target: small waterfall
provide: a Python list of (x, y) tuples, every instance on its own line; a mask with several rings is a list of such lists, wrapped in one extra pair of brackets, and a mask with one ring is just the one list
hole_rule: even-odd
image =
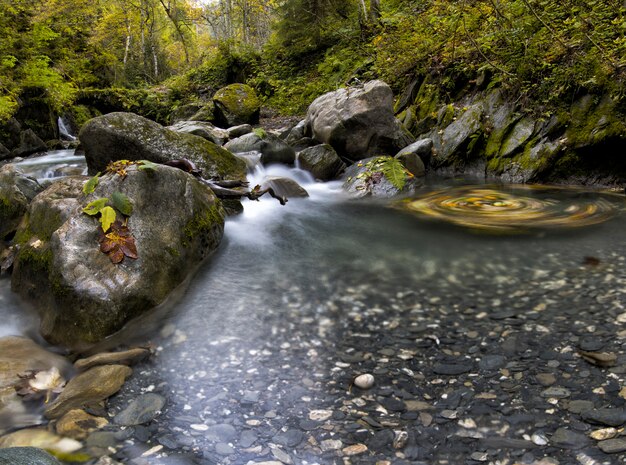
[(72, 141), (76, 140), (76, 137), (71, 134), (70, 133), (62, 118), (62, 117), (59, 116), (57, 121), (58, 123), (59, 133), (59, 137), (62, 139)]

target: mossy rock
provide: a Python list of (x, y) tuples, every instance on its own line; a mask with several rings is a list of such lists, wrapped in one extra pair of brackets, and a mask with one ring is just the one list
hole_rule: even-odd
[(42, 188), (35, 180), (25, 175), (18, 169), (12, 165), (6, 165), (0, 168), (0, 240), (9, 239), (15, 232), (31, 201)]
[(261, 103), (252, 87), (244, 84), (232, 84), (217, 91), (213, 97), (213, 101), (215, 105), (215, 116), (217, 124), (225, 127), (229, 127), (244, 124), (254, 124), (258, 123), (259, 119)]
[(91, 119), (80, 131), (79, 138), (84, 148), (90, 175), (105, 171), (108, 162), (125, 159), (133, 161), (144, 159), (159, 163), (182, 158), (192, 161), (202, 172), (203, 178), (245, 180), (246, 170), (245, 163), (223, 148), (201, 137), (190, 134), (177, 132), (167, 129), (155, 122), (135, 114), (118, 112)]
[(343, 189), (354, 197), (364, 197), (369, 196), (383, 198), (389, 198), (413, 193), (422, 183), (406, 169), (398, 159), (387, 156), (367, 158), (357, 162), (347, 168), (343, 177)]

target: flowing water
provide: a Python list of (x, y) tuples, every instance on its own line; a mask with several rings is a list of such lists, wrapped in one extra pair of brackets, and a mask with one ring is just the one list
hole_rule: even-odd
[[(203, 432), (219, 423), (233, 425), (240, 429), (261, 423), (271, 425), (267, 440), (297, 424), (306, 430), (307, 404), (323, 409), (333, 406), (339, 391), (345, 394), (352, 372), (336, 355), (366, 352), (360, 345), (381, 344), (400, 330), (439, 337), (448, 330), (440, 326), (445, 316), (455, 312), (505, 307), (532, 311), (561, 304), (564, 316), (573, 318), (584, 309), (592, 311), (598, 294), (613, 296), (607, 306), (622, 312), (626, 300), (612, 289), (623, 276), (626, 246), (625, 217), (617, 212), (600, 224), (573, 229), (535, 229), (524, 235), (493, 235), (416, 215), (386, 201), (347, 199), (338, 183), (316, 183), (303, 171), (276, 166), (255, 171), (251, 186), (265, 175), (284, 175), (297, 179), (309, 192), (310, 198), (292, 199), (283, 207), (272, 198), (244, 202), (244, 214), (227, 220), (223, 244), (193, 280), (184, 296), (152, 336), (157, 344), (157, 356), (133, 380), (118, 399), (118, 408), (139, 392), (155, 390), (168, 397), (168, 406), (159, 421), (162, 444), (195, 453), (235, 454), (223, 463), (244, 463), (258, 452), (229, 451), (243, 438), (210, 438)], [(0, 335), (28, 331), (30, 322), (20, 318), (19, 302), (10, 294), (7, 279), (0, 282)], [(566, 190), (552, 190), (549, 195), (550, 209), (561, 200), (567, 203), (564, 210), (576, 215), (572, 205), (580, 195)], [(623, 198), (585, 195), (582, 200), (588, 204), (609, 202), (616, 211), (623, 207)], [(560, 294), (571, 276), (585, 275), (585, 291)], [(608, 263), (615, 268), (610, 280), (605, 272), (584, 272), (584, 263)], [(463, 186), (462, 180), (435, 182), (423, 189), (423, 194), (453, 186)], [(46, 177), (51, 168), (31, 162), (20, 163), (37, 177)], [(463, 197), (473, 210), (477, 208), (476, 192), (458, 191), (447, 199)], [(523, 192), (527, 203), (547, 201), (544, 193)], [(512, 199), (490, 198), (488, 210), (501, 208)], [(73, 165), (78, 159), (65, 153), (48, 156)], [(215, 443), (231, 444), (219, 451)], [(459, 215), (456, 200), (452, 208)]]

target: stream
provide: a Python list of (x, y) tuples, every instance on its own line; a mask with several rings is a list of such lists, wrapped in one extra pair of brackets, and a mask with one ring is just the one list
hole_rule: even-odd
[[(535, 381), (536, 374), (553, 373), (572, 399), (590, 399), (599, 406), (617, 402), (613, 384), (624, 386), (624, 372), (607, 373), (572, 356), (583, 341), (594, 340), (601, 349), (620, 353), (619, 367), (626, 364), (618, 317), (626, 312), (625, 218), (622, 213), (602, 223), (574, 229), (536, 229), (527, 234), (492, 234), (419, 216), (383, 201), (347, 199), (338, 182), (315, 183), (306, 173), (279, 165), (254, 172), (251, 186), (264, 174), (294, 177), (311, 195), (305, 199), (291, 199), (284, 207), (272, 198), (244, 202), (244, 213), (226, 221), (224, 241), (213, 257), (203, 266), (173, 310), (157, 322), (157, 329), (146, 336), (154, 344), (156, 356), (136, 368), (133, 377), (110, 402), (112, 413), (118, 412), (141, 393), (156, 392), (168, 399), (162, 414), (150, 424), (115, 431), (117, 461), (134, 464), (210, 464), (479, 463), (484, 460), (464, 461), (473, 454), (485, 453), (491, 461), (508, 457), (516, 446), (521, 464), (546, 456), (558, 457), (561, 463), (582, 463), (580, 453), (592, 460), (589, 464), (618, 463), (590, 445), (581, 448), (537, 447), (532, 434), (552, 436), (564, 425), (581, 432), (580, 420), (561, 402), (556, 407), (541, 394), (546, 387)], [(33, 333), (33, 321), (23, 315), (6, 279), (0, 281), (0, 335)], [(42, 179), (82, 170), (80, 158), (66, 152), (19, 164), (33, 176)], [(370, 392), (353, 387), (352, 380), (360, 373), (373, 373), (377, 384)], [(421, 194), (465, 184), (465, 180), (430, 180)], [(470, 367), (451, 376), (440, 367), (452, 364)], [(550, 192), (550, 199), (578, 197), (565, 190)], [(482, 361), (505, 358), (493, 367)], [(91, 445), (105, 451), (104, 439)], [(611, 199), (621, 210), (623, 199)], [(604, 386), (604, 397), (592, 390)]]

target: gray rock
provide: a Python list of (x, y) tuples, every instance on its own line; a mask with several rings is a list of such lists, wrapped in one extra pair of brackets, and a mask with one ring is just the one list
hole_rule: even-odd
[(249, 124), (241, 124), (243, 125), (239, 125), (228, 128), (226, 131), (229, 138), (230, 139), (236, 138), (252, 132), (253, 130), (252, 126)]
[(529, 118), (524, 118), (517, 122), (509, 134), (505, 139), (500, 149), (500, 155), (504, 157), (510, 156), (521, 149), (523, 146), (530, 138), (533, 134), (535, 129), (535, 122)]
[(430, 161), (432, 154), (433, 143), (432, 139), (428, 138), (424, 138), (417, 141), (400, 150), (395, 156), (399, 158), (403, 155), (414, 154), (419, 156), (422, 161), (424, 165), (428, 165)]
[(545, 398), (552, 398), (561, 399), (570, 397), (571, 393), (568, 389), (556, 386), (550, 387), (541, 392), (541, 396)]
[(288, 431), (279, 433), (273, 437), (272, 441), (277, 444), (290, 448), (296, 447), (298, 445), (302, 442), (304, 438), (304, 434), (300, 431), (295, 429), (289, 429)]
[(229, 141), (224, 147), (234, 153), (257, 152), (261, 153), (261, 162), (266, 165), (273, 163), (293, 164), (296, 158), (296, 154), (293, 148), (288, 145), (278, 137), (274, 135), (265, 133), (261, 135), (253, 132)]
[(43, 189), (36, 180), (23, 174), (23, 172), (11, 164), (0, 167), (0, 241), (13, 234), (16, 230), (32, 199)]
[(479, 363), (479, 368), (482, 370), (495, 370), (504, 367), (506, 363), (506, 357), (499, 355), (486, 355), (482, 357)]
[(215, 445), (215, 450), (217, 454), (225, 456), (227, 455), (231, 455), (235, 453), (235, 449), (231, 446), (229, 444), (222, 442), (220, 442)]
[(242, 448), (248, 448), (250, 447), (257, 441), (258, 437), (257, 433), (251, 430), (246, 430), (242, 432), (242, 433), (238, 443)]
[(227, 86), (217, 91), (213, 97), (213, 101), (215, 106), (215, 117), (217, 122), (225, 127), (230, 127), (245, 124), (253, 124), (258, 123), (261, 103), (256, 94), (254, 89), (247, 85), (236, 83)]
[(454, 158), (459, 158), (463, 159), (467, 158), (467, 152), (473, 139), (479, 137), (483, 130), (482, 125), (482, 119), (484, 111), (482, 104), (475, 104), (468, 108), (461, 116), (446, 127), (441, 134), (436, 130), (430, 134), (433, 141), (433, 153), (432, 164), (437, 167), (451, 164)]
[(50, 419), (54, 419), (59, 418), (71, 410), (94, 404), (106, 399), (116, 393), (121, 387), (128, 376), (132, 373), (132, 369), (126, 366), (120, 365), (108, 365), (95, 367), (71, 379), (57, 398), (45, 408), (45, 416)]
[(9, 447), (11, 448), (0, 449), (0, 465), (60, 465), (60, 462), (44, 450), (33, 447)]
[(300, 140), (305, 137), (305, 130), (306, 124), (305, 120), (301, 120), (292, 128), (289, 131), (284, 138), (285, 142), (292, 146), (293, 146)]
[(425, 168), (424, 164), (422, 160), (417, 154), (413, 153), (402, 153), (395, 156), (402, 164), (412, 175), (417, 177), (421, 177), (425, 175)]
[(150, 422), (161, 412), (165, 404), (165, 398), (159, 394), (153, 393), (146, 393), (132, 400), (126, 408), (115, 416), (113, 421), (118, 425), (127, 426), (138, 425)]
[[(400, 195), (407, 195), (412, 193), (420, 186), (420, 182), (413, 176), (408, 173), (404, 172), (404, 184), (401, 190), (389, 180), (382, 169), (382, 164), (386, 163), (392, 157), (373, 157), (368, 159), (362, 160), (348, 167), (345, 172), (343, 177), (344, 181), (343, 188), (351, 195), (355, 197), (362, 197), (370, 195), (374, 197), (389, 198)], [(402, 167), (401, 163), (396, 163)]]
[(104, 172), (108, 163), (117, 160), (140, 160), (144, 159), (159, 163), (170, 160), (183, 158), (192, 161), (201, 170), (205, 178), (245, 180), (245, 163), (226, 150), (207, 140), (191, 134), (174, 132), (152, 121), (132, 113), (116, 112), (91, 119), (83, 126), (79, 134), (79, 138), (84, 149), (89, 172), (92, 176), (98, 172)]
[(453, 376), (469, 372), (472, 370), (472, 364), (468, 363), (436, 363), (433, 367), (433, 372), (437, 374)]
[[(197, 102), (199, 103), (192, 103), (183, 105), (173, 110), (169, 117), (169, 122), (173, 125), (179, 122), (184, 121), (194, 120), (193, 116), (197, 114), (205, 105), (204, 103)], [(208, 121), (204, 119), (200, 121)], [(209, 121), (212, 119), (210, 117)], [(211, 105), (212, 108), (212, 102)]]
[(235, 427), (229, 424), (217, 424), (210, 427), (205, 433), (207, 438), (212, 441), (228, 443), (236, 440), (238, 435)]
[(551, 443), (552, 445), (568, 449), (579, 449), (588, 445), (590, 440), (583, 434), (566, 428), (562, 427), (557, 429), (551, 438)]
[(0, 144), (0, 160), (5, 160), (12, 157), (11, 153), (1, 142)]
[(333, 148), (327, 144), (323, 144), (301, 150), (298, 155), (298, 160), (301, 168), (311, 172), (313, 176), (317, 179), (324, 181), (335, 179), (346, 167)]
[(265, 189), (271, 187), (277, 196), (289, 198), (301, 198), (309, 196), (308, 192), (295, 181), (289, 178), (281, 177), (267, 177), (262, 183), (260, 188)]
[(602, 425), (618, 427), (626, 423), (626, 409), (622, 408), (603, 408), (599, 409), (587, 410), (581, 413), (581, 417), (585, 422)]
[(620, 453), (621, 452), (626, 452), (626, 438), (616, 438), (614, 439), (610, 439), (598, 442), (598, 447), (604, 452), (608, 454)]
[(305, 121), (305, 135), (332, 146), (338, 154), (351, 160), (360, 160), (382, 154), (394, 154), (414, 140), (395, 117), (393, 111), (393, 93), (386, 83), (377, 80), (365, 83), (362, 87), (345, 88), (319, 96), (309, 107)]
[[(113, 173), (101, 177), (95, 192), (87, 196), (80, 195), (82, 183), (75, 179), (63, 180), (55, 184), (34, 199), (28, 213), (17, 234), (21, 245), (15, 261), (12, 282), (13, 289), (36, 306), (42, 318), (40, 331), (50, 342), (71, 347), (84, 346), (98, 341), (121, 329), (127, 322), (160, 304), (215, 250), (223, 235), (223, 211), (210, 189), (189, 174), (175, 168), (157, 165), (154, 170), (130, 170), (125, 178)], [(134, 206), (128, 225), (134, 237), (139, 258), (135, 260), (127, 258), (120, 264), (113, 264), (107, 255), (100, 252), (98, 244), (100, 225), (96, 219), (83, 213), (81, 208), (97, 198), (110, 198), (115, 191), (125, 194)]]
[(226, 130), (219, 128), (208, 122), (198, 121), (181, 121), (166, 128), (176, 132), (192, 134), (203, 138), (217, 145), (222, 146), (230, 139), (229, 134)]
[(27, 129), (21, 132), (19, 146), (12, 151), (12, 156), (17, 157), (24, 157), (35, 153), (46, 152), (48, 148), (45, 142), (31, 129)]

